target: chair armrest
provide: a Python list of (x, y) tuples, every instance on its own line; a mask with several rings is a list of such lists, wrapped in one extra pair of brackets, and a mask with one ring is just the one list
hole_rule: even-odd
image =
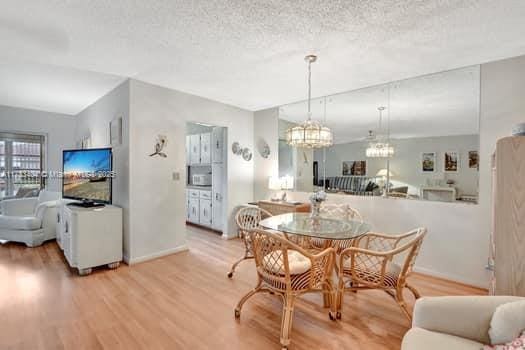
[(32, 216), (36, 205), (38, 200), (35, 196), (31, 198), (12, 199), (6, 200), (1, 200), (0, 205), (2, 215), (11, 216)]
[[(374, 251), (355, 247), (351, 247), (342, 251), (340, 255), (339, 266), (339, 278), (342, 279), (349, 269), (351, 272), (352, 280), (359, 283), (370, 286), (380, 286), (384, 285), (385, 275), (389, 262), (391, 261), (393, 256), (390, 251), (388, 252), (384, 252)], [(374, 271), (376, 274), (374, 279), (368, 279), (364, 280), (356, 273), (356, 269)], [(350, 258), (350, 267), (344, 262)]]
[(51, 208), (56, 208), (58, 205), (58, 201), (54, 200), (50, 201), (48, 201), (40, 203), (37, 205), (34, 211), (34, 215), (42, 220), (46, 214), (47, 210)]
[[(314, 255), (309, 255), (312, 265), (312, 277), (313, 279), (311, 283), (312, 287), (319, 284), (324, 282), (328, 278), (332, 272), (336, 257), (335, 248), (330, 247)], [(309, 254), (303, 251), (303, 255), (304, 253)]]
[(458, 336), (486, 344), (490, 344), (490, 339), (488, 333), (492, 316), (497, 306), (510, 302), (525, 299), (520, 297), (498, 296), (447, 296), (443, 297), (431, 297), (419, 299), (415, 305), (412, 326), (426, 329), (432, 331)]

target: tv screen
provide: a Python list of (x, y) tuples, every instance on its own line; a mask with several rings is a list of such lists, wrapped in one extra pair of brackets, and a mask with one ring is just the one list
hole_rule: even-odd
[(111, 148), (105, 148), (101, 149), (92, 149), (70, 150), (63, 151), (63, 183), (62, 194), (64, 198), (101, 203), (111, 204), (112, 198), (112, 153)]

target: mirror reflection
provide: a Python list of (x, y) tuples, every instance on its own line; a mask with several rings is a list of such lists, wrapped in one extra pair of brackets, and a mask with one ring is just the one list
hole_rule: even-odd
[(280, 107), (279, 134), (279, 176), (293, 176), (295, 190), (310, 192), (324, 187), (328, 191), (349, 195), (370, 196), (384, 196), (401, 198), (453, 202), (477, 203), (478, 194), (479, 110), (479, 65), (465, 68), (419, 77), (316, 99), (312, 101), (312, 119), (318, 120), (333, 130), (334, 145), (328, 148), (314, 149), (290, 147), (286, 142), (285, 130), (306, 120), (306, 101)]

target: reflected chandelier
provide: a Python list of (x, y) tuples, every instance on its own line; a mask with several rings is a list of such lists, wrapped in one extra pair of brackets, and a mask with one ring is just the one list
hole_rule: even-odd
[(379, 113), (379, 128), (377, 134), (379, 136), (374, 136), (367, 149), (366, 150), (366, 157), (373, 158), (391, 158), (394, 154), (394, 150), (393, 146), (389, 142), (389, 128), (387, 128), (387, 132), (386, 139), (381, 133), (382, 129), (382, 112), (387, 108), (383, 107), (378, 107)]
[(304, 60), (308, 63), (308, 109), (307, 120), (301, 124), (287, 129), (286, 134), (286, 140), (288, 144), (294, 147), (305, 148), (319, 148), (328, 147), (333, 144), (333, 136), (331, 130), (317, 121), (311, 119), (311, 64), (317, 60), (317, 56), (313, 55), (307, 55)]

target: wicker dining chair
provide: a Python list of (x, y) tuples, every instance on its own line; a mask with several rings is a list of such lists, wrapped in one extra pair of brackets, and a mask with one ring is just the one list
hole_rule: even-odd
[[(352, 220), (356, 221), (363, 222), (363, 219), (360, 213), (355, 209), (351, 207), (347, 204), (332, 204), (321, 203), (320, 214), (325, 217), (337, 219), (348, 220)], [(333, 241), (324, 239), (317, 238), (313, 238), (309, 241), (313, 249), (322, 249), (331, 246), (335, 248), (337, 253), (339, 253), (344, 249), (352, 246), (354, 241), (353, 239), (343, 240), (337, 240)]]
[(242, 261), (253, 258), (253, 252), (249, 234), (248, 235), (249, 230), (259, 227), (259, 222), (264, 219), (273, 215), (265, 210), (261, 208), (251, 206), (247, 206), (242, 208), (237, 212), (236, 217), (236, 221), (238, 228), (238, 235), (242, 240), (245, 247), (245, 251), (243, 256), (233, 264), (228, 274), (228, 278), (232, 278), (236, 268)]
[[(419, 292), (407, 282), (407, 278), (411, 272), (427, 231), (425, 228), (418, 228), (407, 233), (395, 236), (378, 233), (368, 233), (356, 239), (354, 246), (343, 250), (339, 259), (339, 279), (336, 304), (337, 308), (336, 318), (341, 318), (341, 313), (344, 291), (357, 291), (363, 289), (377, 289), (382, 290), (393, 297), (405, 315), (411, 321), (411, 315), (408, 311), (403, 295), (404, 288), (409, 289), (417, 300), (420, 296)], [(402, 265), (397, 265), (392, 261), (398, 256), (405, 256)]]
[(335, 259), (335, 252), (333, 248), (328, 248), (320, 253), (314, 254), (291, 242), (276, 232), (255, 229), (250, 232), (258, 278), (257, 286), (242, 298), (235, 309), (235, 317), (239, 319), (243, 304), (251, 297), (257, 293), (264, 292), (280, 296), (283, 302), (280, 342), (284, 350), (290, 343), (293, 315), (296, 298), (305, 293), (318, 292), (329, 294), (330, 304), (331, 309), (329, 313), (330, 319), (335, 320), (335, 290), (330, 279)]

